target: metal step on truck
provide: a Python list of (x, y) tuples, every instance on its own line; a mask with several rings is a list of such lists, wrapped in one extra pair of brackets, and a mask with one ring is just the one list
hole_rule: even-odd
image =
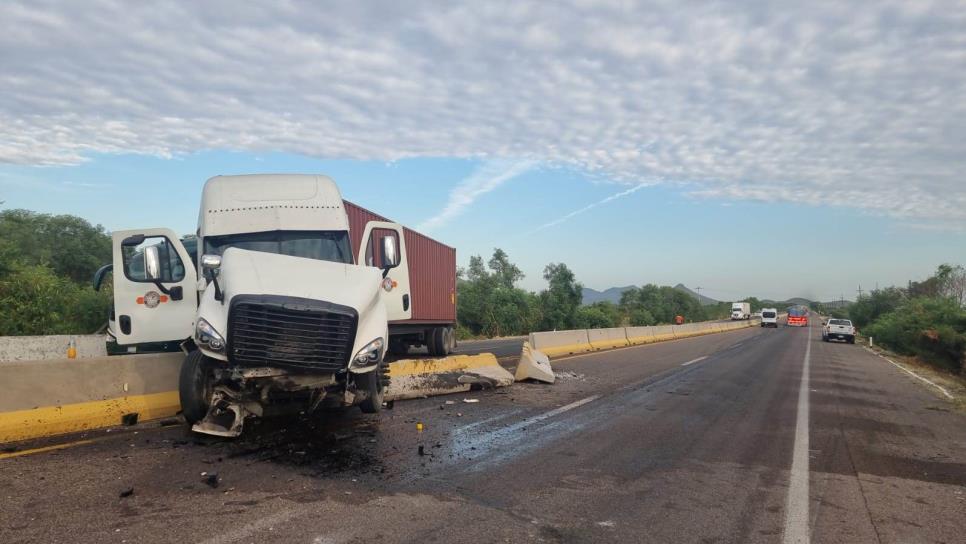
[(455, 349), (456, 295), (456, 250), (344, 200), (333, 179), (320, 175), (248, 175), (213, 177), (204, 184), (196, 237), (186, 246), (171, 229), (157, 228), (113, 232), (114, 306), (108, 330), (113, 353), (148, 351), (176, 346), (185, 352), (179, 387), (183, 415), (195, 431), (222, 436), (239, 436), (247, 417), (310, 411), (326, 407), (359, 406), (366, 412), (380, 411), (388, 378), (386, 352), (405, 353), (412, 347), (426, 346), (430, 354), (443, 357)]

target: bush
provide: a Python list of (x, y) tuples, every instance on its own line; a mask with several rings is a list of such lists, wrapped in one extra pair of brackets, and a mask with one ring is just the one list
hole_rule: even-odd
[(0, 335), (86, 334), (95, 332), (106, 323), (111, 306), (111, 296), (105, 292), (95, 292), (91, 287), (79, 285), (65, 277), (59, 276), (50, 268), (44, 265), (32, 265), (12, 264), (0, 280)]
[(895, 309), (882, 315), (871, 325), (862, 332), (874, 338), (876, 342), (886, 346), (898, 353), (919, 356), (925, 361), (934, 365), (956, 373), (963, 372), (964, 354), (966, 350), (966, 311), (951, 299), (939, 297), (918, 297), (902, 303)]

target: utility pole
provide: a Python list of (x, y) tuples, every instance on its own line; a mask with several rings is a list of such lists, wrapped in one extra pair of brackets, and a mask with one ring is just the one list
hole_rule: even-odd
[(700, 297), (700, 291), (704, 288), (702, 287), (694, 287), (693, 289)]
[(857, 299), (861, 299), (863, 291), (861, 287), (861, 284), (859, 284), (857, 290), (857, 295), (858, 293)]

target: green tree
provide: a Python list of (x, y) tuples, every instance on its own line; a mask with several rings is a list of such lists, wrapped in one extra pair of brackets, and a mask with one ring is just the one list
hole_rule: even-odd
[(578, 308), (576, 316), (576, 324), (577, 328), (584, 329), (609, 328), (622, 326), (622, 318), (618, 307), (609, 301), (599, 301), (589, 305), (583, 305)]
[(106, 323), (111, 305), (111, 297), (107, 291), (96, 292), (88, 285), (81, 285), (55, 273), (52, 269), (44, 265), (26, 265), (15, 263), (0, 280), (0, 327), (0, 335), (86, 334), (95, 332)]
[(543, 277), (549, 283), (548, 288), (540, 293), (542, 315), (541, 326), (542, 330), (563, 330), (576, 328), (576, 315), (582, 301), (582, 284), (576, 281), (575, 276), (571, 270), (563, 263), (551, 263), (545, 267)]
[(100, 225), (94, 226), (82, 218), (70, 215), (47, 215), (20, 209), (0, 211), (0, 274), (10, 273), (15, 262), (25, 265), (46, 265), (58, 276), (63, 276), (79, 283), (89, 282), (97, 268), (112, 261), (111, 238)]
[(502, 250), (497, 248), (486, 266), (481, 256), (471, 256), (468, 268), (458, 271), (458, 318), (460, 327), (464, 334), (472, 336), (483, 335), (487, 337), (525, 334), (536, 328), (540, 320), (539, 306), (535, 295), (516, 287), (515, 283), (524, 277), (518, 267), (509, 261), (507, 254)]

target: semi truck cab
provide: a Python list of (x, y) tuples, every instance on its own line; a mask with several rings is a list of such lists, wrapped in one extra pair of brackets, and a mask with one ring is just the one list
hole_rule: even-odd
[(224, 436), (239, 436), (246, 417), (288, 412), (311, 411), (324, 406), (360, 406), (364, 412), (378, 412), (389, 377), (384, 359), (390, 340), (389, 321), (405, 322), (412, 314), (406, 244), (402, 225), (384, 221), (366, 222), (358, 254), (354, 254), (344, 202), (336, 184), (327, 176), (299, 175), (216, 176), (205, 183), (199, 214), (196, 263), (173, 231), (161, 228), (113, 232), (114, 306), (109, 332), (120, 346), (178, 342), (186, 353), (179, 384), (183, 414), (195, 431)]

